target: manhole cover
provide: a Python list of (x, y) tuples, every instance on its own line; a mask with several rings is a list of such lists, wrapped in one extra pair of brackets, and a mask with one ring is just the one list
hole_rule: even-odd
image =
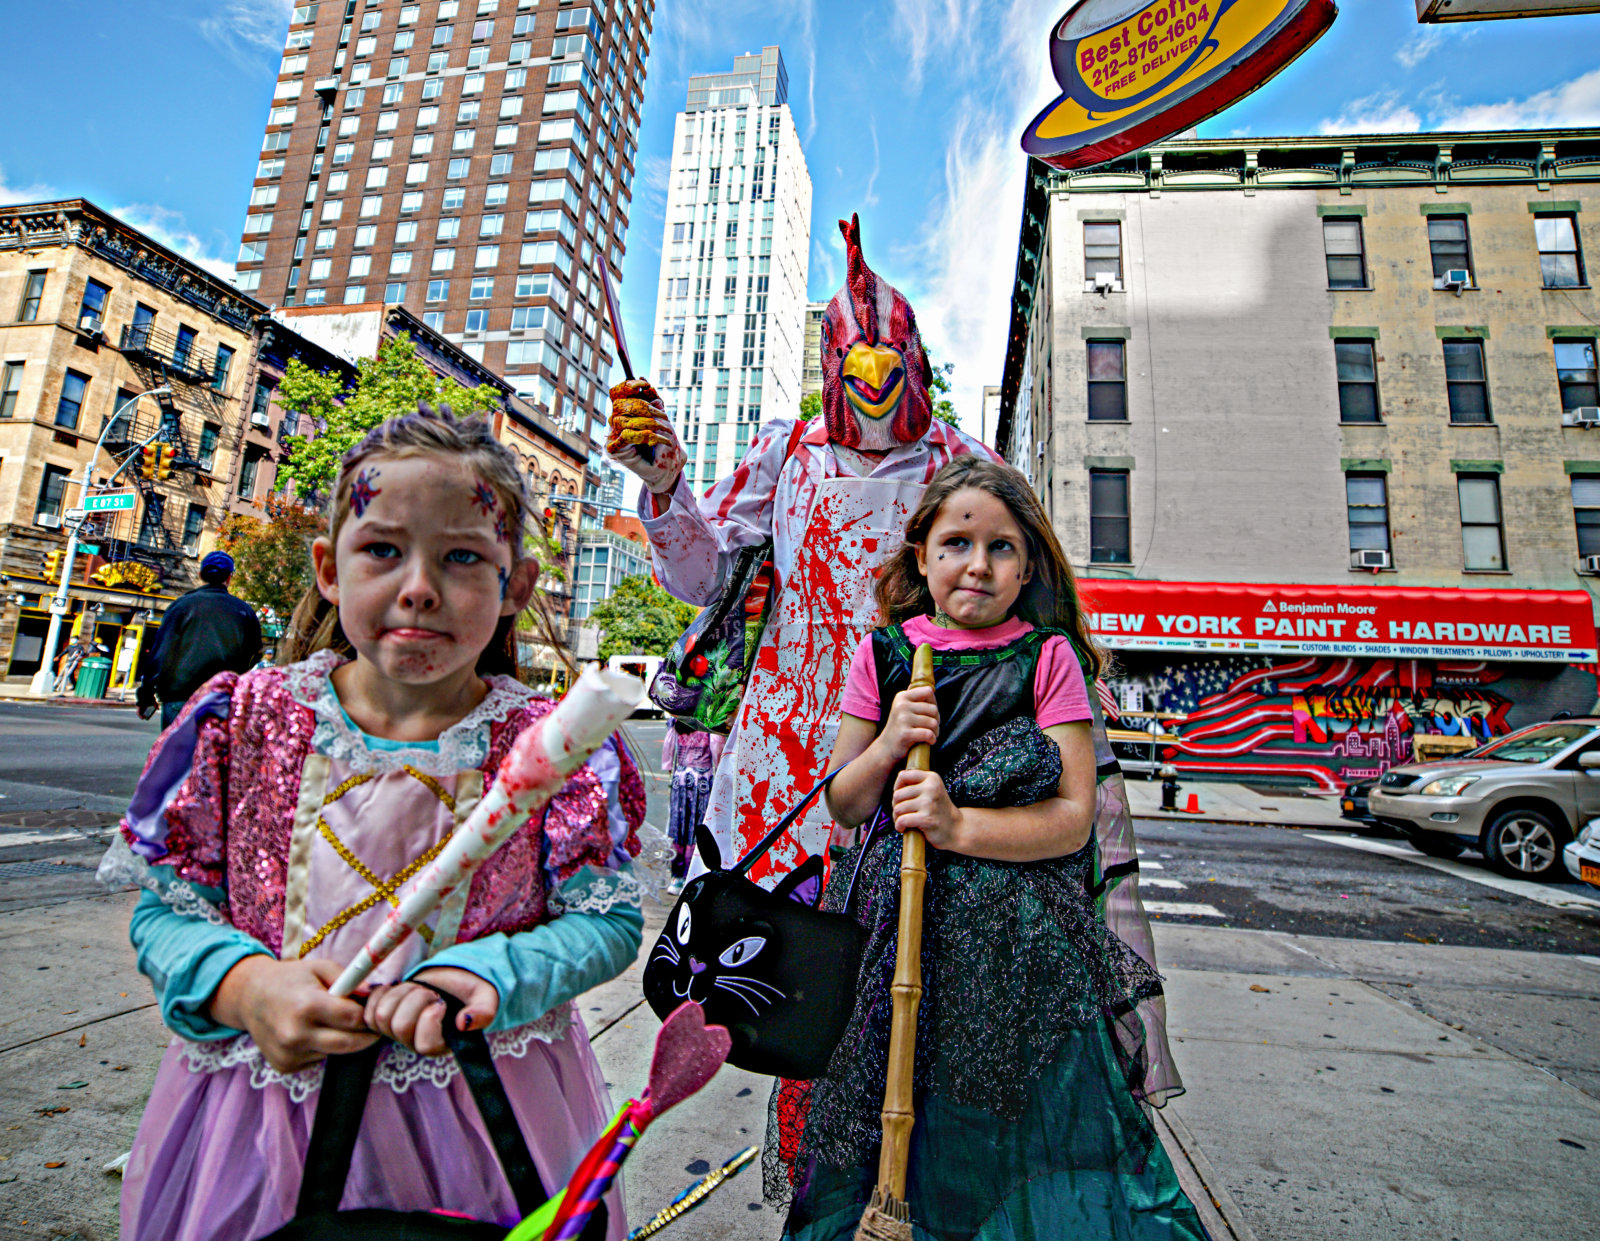
[(61, 863), (46, 861), (27, 861), (23, 862), (0, 864), (0, 880), (25, 877), (40, 877), (60, 875), (66, 872), (92, 873), (96, 868), (74, 863)]

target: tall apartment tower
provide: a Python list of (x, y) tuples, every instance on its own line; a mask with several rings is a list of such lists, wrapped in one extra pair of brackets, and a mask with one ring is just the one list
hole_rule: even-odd
[(620, 280), (655, 0), (323, 0), (294, 6), (238, 257), (238, 288), (276, 305), (401, 304), (596, 447), (604, 438), (605, 377), (614, 348), (594, 270), (603, 254)]
[(800, 395), (812, 184), (787, 99), (787, 78), (778, 46), (768, 46), (759, 53), (735, 57), (732, 72), (690, 77), (686, 108), (676, 117), (655, 321), (656, 384), (688, 450), (687, 480), (703, 487), (730, 472), (746, 451), (763, 417), (796, 417)]

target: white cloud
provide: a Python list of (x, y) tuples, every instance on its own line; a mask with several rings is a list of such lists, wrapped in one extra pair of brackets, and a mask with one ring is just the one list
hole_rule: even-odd
[(156, 241), (230, 283), (235, 277), (235, 266), (232, 260), (216, 253), (211, 245), (190, 229), (182, 213), (159, 205), (135, 203), (112, 208), (111, 213), (132, 227), (147, 234)]
[(873, 151), (873, 166), (862, 193), (862, 206), (873, 207), (880, 201), (874, 189), (880, 172), (880, 152), (875, 117), (869, 117), (869, 127)]
[(1600, 68), (1517, 101), (1510, 99), (1498, 103), (1466, 105), (1443, 111), (1435, 118), (1434, 128), (1449, 130), (1487, 129), (1556, 128), (1600, 125)]
[(1324, 135), (1417, 132), (1422, 128), (1421, 118), (1414, 108), (1401, 102), (1398, 91), (1381, 91), (1349, 103), (1338, 116), (1324, 119), (1319, 126), (1319, 132)]
[(838, 281), (838, 270), (833, 256), (820, 239), (814, 237), (812, 243), (812, 260), (823, 277), (827, 288), (831, 291), (836, 289)]
[(1409, 40), (1395, 51), (1395, 60), (1407, 69), (1413, 68), (1425, 59), (1443, 43), (1444, 39), (1443, 31), (1436, 25), (1420, 26)]
[(905, 84), (913, 94), (920, 90), (926, 65), (935, 52), (969, 63), (977, 54), (984, 41), (965, 38), (967, 24), (978, 20), (980, 5), (967, 3), (963, 0), (891, 0), (892, 19), (896, 35), (905, 50)]
[(0, 166), (0, 206), (4, 206), (56, 200), (62, 197), (54, 188), (42, 183), (35, 183), (28, 185), (12, 185), (6, 179), (3, 166)]
[(219, 47), (239, 64), (252, 67), (259, 65), (265, 53), (283, 51), (294, 0), (225, 0), (214, 13), (197, 23), (201, 34)]

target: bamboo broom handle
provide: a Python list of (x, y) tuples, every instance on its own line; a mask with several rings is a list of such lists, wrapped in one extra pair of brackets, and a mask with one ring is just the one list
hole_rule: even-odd
[[(920, 964), (924, 890), (926, 882), (926, 841), (920, 832), (912, 828), (903, 834), (897, 952), (892, 987), (892, 1023), (884, 1106), (881, 1116), (883, 1131), (878, 1178), (879, 1189), (895, 1202), (905, 1203), (911, 1134), (914, 1122), (913, 1088), (918, 1008), (923, 989)], [(933, 649), (925, 643), (917, 648), (913, 658), (911, 687), (934, 684)], [(929, 771), (932, 747), (922, 743), (911, 750), (906, 760), (906, 770)]]

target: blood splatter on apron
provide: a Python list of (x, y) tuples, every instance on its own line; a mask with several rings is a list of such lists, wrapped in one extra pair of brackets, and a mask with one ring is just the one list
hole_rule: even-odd
[[(780, 583), (774, 611), (759, 648), (733, 731), (714, 780), (706, 825), (718, 842), (725, 866), (744, 854), (821, 776), (829, 759), (838, 727), (842, 694), (851, 657), (878, 617), (873, 591), (878, 570), (901, 545), (906, 526), (925, 489), (924, 483), (838, 476), (819, 481), (791, 573)], [(821, 799), (752, 869), (751, 878), (780, 876), (826, 848), (832, 824)]]

